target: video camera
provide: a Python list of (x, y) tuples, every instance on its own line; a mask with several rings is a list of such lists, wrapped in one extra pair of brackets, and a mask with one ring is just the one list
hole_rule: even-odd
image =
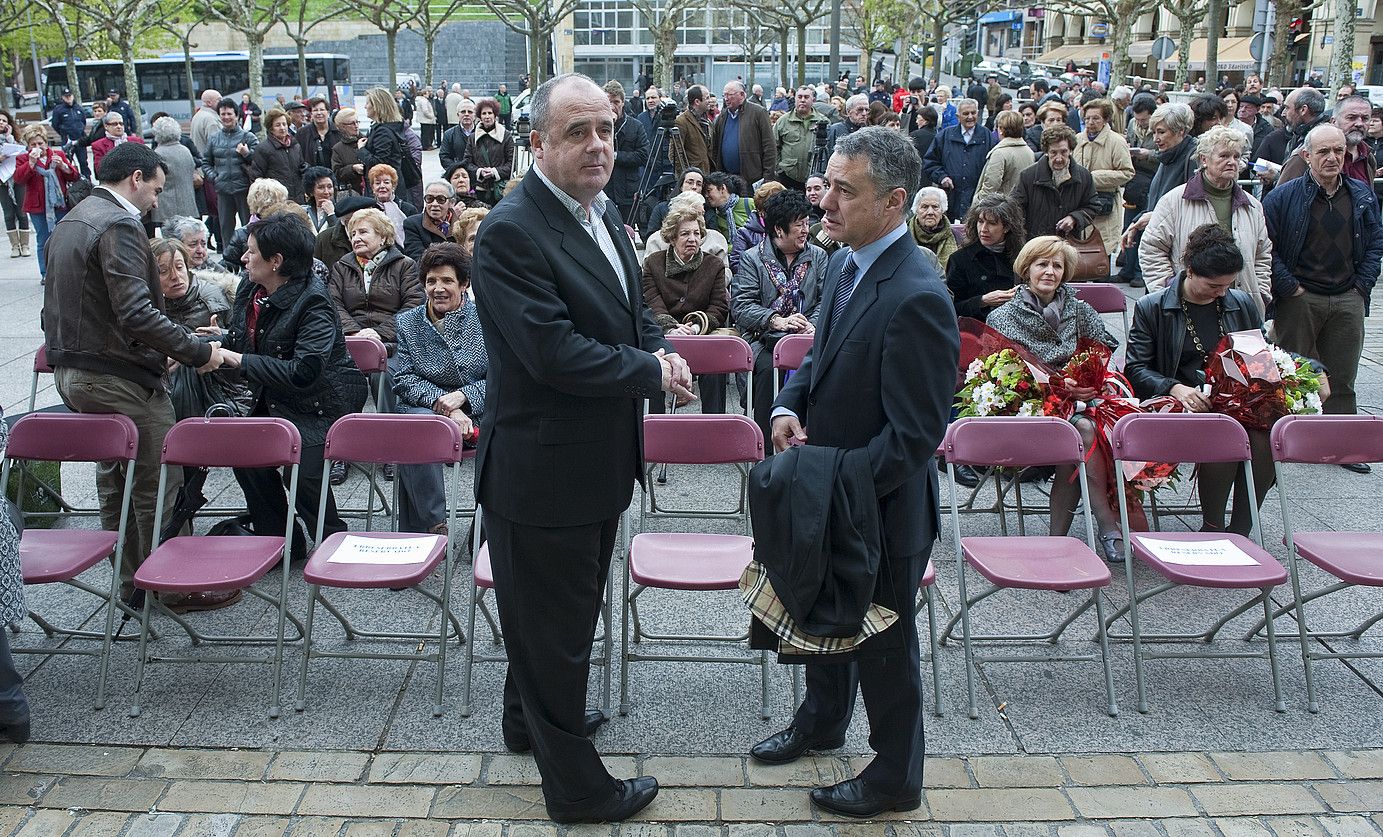
[(521, 114), (518, 119), (515, 125), (515, 145), (519, 147), (528, 148), (530, 144), (531, 124), (530, 118), (528, 114)]
[(659, 108), (654, 118), (655, 127), (670, 127), (675, 121), (679, 113), (678, 107), (676, 102), (668, 101)]

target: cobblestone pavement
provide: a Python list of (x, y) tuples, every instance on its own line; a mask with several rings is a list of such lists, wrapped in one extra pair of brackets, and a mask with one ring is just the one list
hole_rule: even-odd
[[(939, 649), (943, 717), (928, 714), (925, 808), (879, 823), (834, 822), (809, 807), (808, 789), (852, 775), (870, 749), (861, 707), (839, 753), (772, 769), (745, 760), (749, 745), (782, 726), (793, 698), (782, 668), (772, 670), (767, 720), (759, 718), (759, 677), (751, 666), (669, 662), (631, 665), (629, 714), (613, 717), (594, 739), (615, 775), (655, 774), (665, 789), (638, 821), (616, 826), (557, 827), (546, 821), (532, 759), (498, 752), (502, 665), (476, 665), (472, 716), (458, 712), (463, 670), (459, 646), (448, 652), (446, 714), (432, 717), (433, 664), (325, 659), (311, 663), (307, 711), (270, 720), (264, 667), (240, 665), (151, 666), (141, 717), (128, 718), (135, 654), (127, 641), (113, 649), (108, 709), (94, 712), (92, 660), (53, 654), (20, 657), (34, 714), (33, 743), (0, 747), (0, 835), (170, 836), (215, 835), (484, 835), (488, 837), (625, 834), (640, 837), (926, 835), (945, 837), (1165, 837), (1383, 834), (1383, 660), (1325, 661), (1316, 670), (1323, 703), (1319, 715), (1306, 712), (1301, 661), (1290, 614), (1277, 622), (1286, 713), (1273, 713), (1263, 660), (1158, 661), (1149, 666), (1152, 712), (1137, 713), (1129, 644), (1114, 642), (1112, 660), (1120, 717), (1107, 717), (1096, 665), (1078, 663), (977, 665), (978, 719), (965, 716), (964, 659), (955, 641)], [(42, 297), (33, 261), (0, 258), (0, 403), (10, 415), (27, 409)], [(1383, 529), (1383, 469), (1362, 477), (1329, 467), (1300, 474), (1290, 502), (1316, 528)], [(641, 614), (662, 629), (731, 634), (743, 628), (744, 610), (735, 592), (644, 597)], [(351, 591), (332, 598), (354, 618), (388, 629), (407, 629), (409, 619), (437, 625), (441, 611), (412, 594)], [(1052, 593), (991, 600), (983, 609), (984, 625), (1036, 630), (1072, 606), (1070, 597)], [(1148, 621), (1165, 626), (1203, 624), (1226, 604), (1220, 591), (1179, 591), (1146, 607)], [(51, 585), (28, 590), (30, 606), (57, 624), (102, 625), (101, 609)], [(1383, 413), (1383, 323), (1370, 321), (1358, 386), (1362, 411)], [(735, 490), (729, 476), (674, 469), (665, 491), (672, 504), (705, 502)], [(193, 617), (211, 633), (266, 629), (272, 611), (249, 597), (231, 609)], [(1317, 619), (1351, 626), (1379, 610), (1374, 590), (1341, 592), (1319, 602)], [(947, 537), (936, 546), (938, 621), (957, 614), (956, 557)], [(78, 506), (95, 504), (90, 469), (64, 467), (63, 493)], [(1283, 557), (1276, 490), (1263, 505), (1266, 548)], [(1053, 650), (1088, 653), (1094, 621), (1087, 615)], [(319, 613), (317, 640), (327, 650), (349, 648), (339, 626)], [(228, 474), (209, 482), (211, 501), (224, 508), (241, 502)], [(1359, 640), (1329, 640), (1342, 650), (1383, 651), (1383, 626)], [(970, 515), (962, 523), (965, 534), (998, 534), (995, 515)], [(366, 482), (357, 474), (337, 494), (343, 505), (362, 505)], [(307, 591), (298, 573), (290, 581), (290, 606), (300, 613)], [(291, 689), (302, 658), (298, 647), (288, 649), (284, 677)], [(59, 646), (27, 624), (16, 643)], [(50, 378), (38, 381), (37, 406), (57, 403)], [(174, 653), (192, 650), (172, 629), (158, 643)], [(1122, 571), (1108, 592), (1115, 608), (1128, 600)], [(471, 586), (458, 584), (451, 607), (464, 617)], [(1252, 617), (1240, 617), (1218, 642), (1237, 642)], [(482, 620), (472, 640), (497, 651)], [(1167, 528), (1194, 528), (1199, 519), (1167, 520)], [(99, 566), (90, 583), (107, 584)], [(1139, 569), (1140, 590), (1153, 579)]]
[(1126, 755), (933, 757), (927, 760), (924, 808), (875, 822), (836, 821), (810, 808), (807, 788), (851, 775), (856, 759), (816, 755), (789, 766), (767, 767), (739, 757), (640, 756), (605, 759), (616, 775), (654, 774), (663, 786), (657, 800), (633, 822), (563, 827), (546, 822), (534, 762), (525, 755), (463, 753), (193, 750), (32, 744), (6, 751), (0, 799), (0, 827), (15, 835), (199, 835), (268, 835), (368, 837), (596, 835), (655, 837), (867, 835), (979, 837), (1099, 837), (1171, 837), (1335, 835), (1346, 837), (1383, 834), (1383, 751), (1191, 752)]

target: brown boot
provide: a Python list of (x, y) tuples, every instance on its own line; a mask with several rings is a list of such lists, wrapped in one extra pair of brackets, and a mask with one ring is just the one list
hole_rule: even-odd
[(232, 605), (240, 600), (243, 596), (243, 591), (238, 589), (229, 591), (213, 591), (189, 593), (172, 603), (165, 602), (165, 606), (174, 613), (181, 614), (221, 609)]

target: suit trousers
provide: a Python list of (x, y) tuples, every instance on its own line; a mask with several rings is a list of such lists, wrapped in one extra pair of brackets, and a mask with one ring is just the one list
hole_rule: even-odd
[[(158, 491), (161, 452), (165, 436), (177, 419), (167, 391), (147, 389), (125, 378), (68, 367), (55, 369), (55, 383), (64, 404), (76, 413), (119, 413), (131, 418), (139, 432), (131, 505), (132, 514), (122, 556), (121, 571), (122, 588), (126, 594), (133, 589), (131, 577), (156, 544), (157, 533), (153, 530), (155, 511), (160, 502), (166, 515), (171, 511), (183, 481), (183, 468), (170, 468), (164, 493), (160, 498)], [(125, 464), (102, 463), (97, 465), (97, 484), (102, 528), (112, 532), (118, 529), (121, 510), (117, 504), (124, 490)]]
[(858, 775), (880, 793), (901, 796), (920, 793), (923, 781), (924, 734), (919, 640), (916, 619), (915, 593), (931, 551), (929, 546), (924, 552), (901, 559), (887, 558), (885, 564), (901, 560), (908, 565), (894, 575), (913, 579), (912, 595), (899, 602), (900, 620), (894, 628), (904, 630), (904, 647), (882, 656), (862, 655), (857, 661), (834, 663), (809, 663), (805, 665), (806, 694), (794, 717), (793, 726), (814, 738), (829, 740), (843, 738), (852, 718), (857, 689), (863, 694), (870, 731), (869, 742), (877, 757)]
[(1321, 411), (1326, 414), (1353, 415), (1358, 411), (1355, 385), (1364, 338), (1364, 299), (1360, 293), (1352, 289), (1341, 294), (1327, 295), (1306, 291), (1300, 295), (1275, 300), (1274, 337), (1283, 349), (1320, 361), (1327, 369), (1331, 393)]
[(538, 527), (513, 522), (486, 509), (483, 522), (489, 545), (499, 615), (508, 656), (502, 727), (506, 740), (529, 740), (540, 772), (549, 813), (578, 812), (606, 803), (614, 795), (614, 782), (586, 734), (584, 717), (593, 638), (603, 604), (610, 559), (618, 529), (619, 517), (573, 527)]
[(223, 254), (237, 227), (237, 214), (241, 225), (248, 225), (250, 214), (247, 199), (249, 191), (239, 192), (224, 192), (217, 189), (217, 214), (219, 225), (218, 245)]

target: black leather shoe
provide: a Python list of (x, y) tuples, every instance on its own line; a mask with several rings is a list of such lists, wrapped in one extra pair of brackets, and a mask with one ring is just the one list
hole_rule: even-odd
[(1342, 464), (1341, 467), (1356, 474), (1367, 474), (1371, 473), (1371, 466), (1367, 463), (1350, 463), (1346, 464)]
[(812, 737), (791, 726), (786, 729), (758, 743), (751, 748), (750, 755), (757, 761), (768, 764), (785, 764), (796, 760), (809, 750), (833, 750), (843, 746), (845, 738), (831, 739), (822, 739)]
[(822, 809), (844, 816), (866, 819), (891, 811), (910, 811), (921, 807), (920, 793), (901, 797), (884, 795), (869, 787), (865, 781), (857, 777), (831, 786), (814, 789), (810, 794), (812, 802)]
[(0, 734), (2, 734), (11, 741), (16, 744), (22, 744), (28, 741), (30, 737), (30, 719), (26, 717), (22, 721), (7, 723), (0, 726)]
[(970, 488), (977, 487), (985, 476), (971, 466), (965, 465), (955, 465), (955, 480), (959, 485)]
[(348, 463), (341, 461), (333, 461), (330, 469), (329, 478), (329, 484), (333, 486), (338, 486), (344, 483), (347, 477), (348, 471)]
[(555, 809), (549, 804), (548, 811), (551, 820), (560, 823), (595, 823), (624, 821), (649, 805), (657, 795), (659, 787), (655, 777), (640, 777), (625, 780), (615, 780), (615, 795), (606, 803), (590, 810), (573, 810)]
[[(585, 737), (589, 737), (595, 734), (603, 724), (607, 722), (609, 718), (599, 709), (588, 709), (585, 714)], [(531, 751), (531, 743), (526, 735), (521, 737), (517, 736), (504, 736), (505, 747), (512, 753), (525, 753)]]

